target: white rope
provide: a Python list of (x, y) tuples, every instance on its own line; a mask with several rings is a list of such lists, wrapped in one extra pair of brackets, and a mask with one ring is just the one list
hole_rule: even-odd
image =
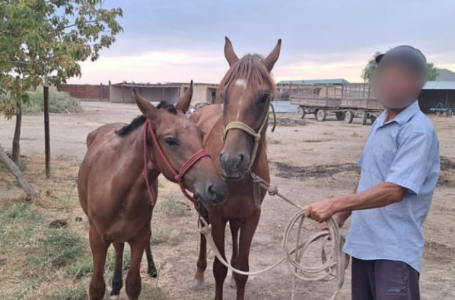
[[(345, 239), (341, 236), (338, 225), (331, 217), (327, 221), (328, 230), (318, 232), (302, 242), (301, 235), (305, 218), (305, 209), (299, 208), (299, 211), (291, 218), (284, 232), (282, 243), (285, 256), (270, 266), (262, 270), (246, 272), (235, 268), (221, 255), (213, 239), (212, 232), (212, 228), (203, 217), (199, 217), (202, 224), (200, 231), (204, 235), (218, 260), (231, 271), (244, 276), (257, 275), (266, 272), (286, 261), (293, 276), (293, 282), (292, 299), (294, 299), (296, 282), (297, 278), (304, 281), (326, 281), (337, 280), (337, 290), (330, 300), (340, 299), (340, 292), (344, 282), (345, 272), (349, 262), (349, 256), (343, 253), (342, 249)], [(302, 264), (302, 257), (312, 243), (319, 240), (323, 240), (321, 255), (322, 261), (322, 265), (315, 267), (309, 267)], [(296, 244), (292, 247), (289, 241), (292, 230), (297, 226), (297, 235)], [(331, 242), (331, 250), (328, 258), (323, 246), (329, 239)], [(278, 196), (298, 208), (298, 206), (288, 199), (282, 196), (278, 193), (276, 188), (273, 188), (273, 194)], [(270, 186), (268, 186), (270, 192)]]

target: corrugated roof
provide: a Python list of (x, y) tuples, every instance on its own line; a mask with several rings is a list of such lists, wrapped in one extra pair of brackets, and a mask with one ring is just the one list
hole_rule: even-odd
[(279, 86), (281, 84), (297, 84), (308, 85), (327, 84), (346, 84), (350, 83), (346, 80), (344, 79), (322, 79), (318, 80), (286, 80), (278, 82)]
[(447, 69), (437, 69), (438, 74), (437, 77), (436, 81), (455, 81), (455, 72), (452, 71)]
[(455, 81), (428, 81), (423, 88), (423, 90), (455, 90)]

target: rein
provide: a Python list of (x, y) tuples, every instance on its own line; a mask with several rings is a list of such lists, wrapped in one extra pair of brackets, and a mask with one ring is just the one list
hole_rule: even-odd
[[(268, 120), (269, 109), (272, 105), (271, 103), (273, 96), (271, 94), (267, 101), (267, 107), (265, 115), (262, 124), (257, 132), (248, 125), (242, 122), (238, 121), (234, 121), (229, 123), (224, 127), (223, 131), (222, 140), (224, 144), (229, 130), (234, 129), (242, 130), (249, 135), (253, 137), (254, 143), (253, 149), (251, 155), (249, 168), (251, 168), (254, 163), (261, 138), (261, 134), (263, 130), (267, 124)], [(275, 119), (275, 113), (273, 108), (274, 117)], [(273, 131), (275, 127), (274, 124)]]
[(144, 175), (152, 207), (156, 204), (156, 195), (151, 189), (149, 180), (148, 175), (147, 163), (150, 162), (156, 166), (156, 162), (150, 154), (147, 148), (147, 136), (151, 137), (153, 144), (157, 149), (159, 155), (164, 162), (169, 171), (173, 174), (174, 178), (179, 185), (182, 192), (185, 196), (188, 199), (196, 205), (197, 205), (198, 201), (195, 197), (190, 195), (185, 188), (183, 178), (186, 173), (201, 159), (205, 157), (210, 157), (210, 154), (206, 150), (202, 149), (198, 151), (189, 158), (184, 164), (178, 172), (173, 168), (168, 158), (164, 152), (158, 141), (152, 126), (150, 119), (147, 119), (143, 129), (144, 158)]

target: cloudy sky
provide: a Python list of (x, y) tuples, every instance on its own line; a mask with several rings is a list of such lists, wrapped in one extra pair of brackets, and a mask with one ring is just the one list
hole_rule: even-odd
[(228, 68), (223, 55), (224, 35), (230, 38), (238, 55), (249, 53), (269, 54), (280, 37), (283, 41), (281, 55), (274, 69), (274, 75), (277, 81), (285, 79), (310, 79), (343, 78), (354, 82), (359, 81), (362, 68), (375, 51), (383, 51), (401, 44), (409, 44), (422, 50), (429, 61), (435, 63), (437, 67), (455, 70), (455, 1), (451, 0), (295, 0), (291, 1), (261, 0), (105, 0), (105, 6), (123, 8), (124, 16), (120, 21), (125, 31), (117, 37), (117, 42), (109, 49), (103, 51), (100, 59), (96, 63), (82, 62), (83, 77), (72, 79), (70, 83), (107, 83), (109, 79), (114, 83), (123, 81), (148, 82), (184, 82), (189, 81), (218, 83)]

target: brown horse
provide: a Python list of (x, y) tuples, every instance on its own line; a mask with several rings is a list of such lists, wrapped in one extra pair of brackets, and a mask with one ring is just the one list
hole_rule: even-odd
[[(230, 41), (226, 37), (225, 55), (230, 67), (219, 86), (216, 100), (217, 104), (205, 107), (193, 114), (191, 118), (205, 133), (203, 143), (204, 147), (212, 156), (212, 160), (217, 168), (228, 180), (228, 199), (225, 204), (207, 209), (201, 208), (200, 213), (212, 226), (213, 237), (217, 247), (224, 256), (225, 250), (225, 226), (229, 221), (233, 242), (233, 247), (231, 263), (233, 267), (245, 271), (249, 271), (249, 255), (251, 243), (261, 215), (261, 204), (266, 192), (255, 192), (251, 176), (247, 175), (250, 170), (267, 181), (270, 181), (266, 149), (266, 134), (269, 106), (276, 89), (275, 83), (271, 77), (270, 72), (279, 56), (281, 45), (281, 39), (270, 54), (264, 58), (258, 55), (246, 55), (240, 59), (236, 55)], [(204, 283), (204, 273), (207, 266), (206, 251), (206, 238), (201, 235), (199, 256), (193, 289), (200, 289)], [(216, 258), (213, 268), (216, 285), (215, 300), (223, 300), (223, 284), (227, 274), (227, 268)], [(237, 288), (237, 300), (243, 300), (248, 276), (233, 274)]]
[(117, 297), (123, 285), (122, 272), (122, 262), (124, 243), (129, 243), (131, 248), (131, 264), (126, 280), (126, 292), (130, 300), (138, 299), (141, 289), (140, 264), (144, 251), (150, 252), (151, 220), (153, 207), (157, 194), (157, 178), (161, 172), (168, 180), (175, 181), (180, 179), (175, 176), (180, 169), (184, 186), (195, 194), (205, 207), (213, 207), (220, 204), (225, 200), (227, 191), (226, 184), (214, 167), (211, 160), (201, 155), (195, 158), (194, 154), (202, 151), (202, 131), (183, 114), (188, 110), (192, 95), (192, 85), (175, 106), (163, 102), (156, 108), (146, 99), (135, 93), (136, 102), (143, 115), (137, 118), (129, 125), (119, 123), (104, 125), (89, 134), (87, 138), (88, 151), (80, 168), (78, 180), (78, 188), (80, 203), (90, 222), (89, 238), (93, 256), (93, 274), (89, 289), (89, 295), (92, 300), (104, 299), (105, 285), (103, 274), (107, 250), (111, 243), (114, 244), (116, 256), (112, 295)]

